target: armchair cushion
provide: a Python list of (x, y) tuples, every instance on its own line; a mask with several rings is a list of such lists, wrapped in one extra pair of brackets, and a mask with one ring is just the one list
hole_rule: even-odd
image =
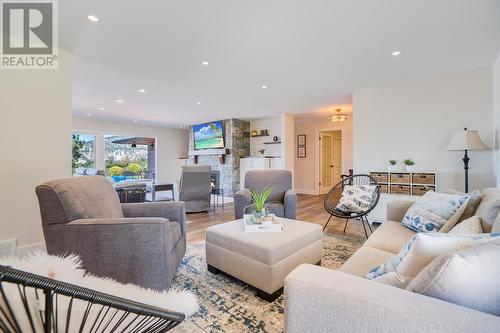
[(246, 173), (245, 178), (245, 188), (257, 191), (261, 191), (268, 187), (272, 188), (272, 191), (268, 199), (270, 201), (274, 201), (283, 202), (285, 193), (288, 190), (292, 188), (292, 175), (290, 171), (286, 170), (253, 170)]

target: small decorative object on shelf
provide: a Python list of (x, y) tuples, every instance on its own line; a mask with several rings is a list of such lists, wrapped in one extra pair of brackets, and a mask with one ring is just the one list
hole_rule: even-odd
[(300, 134), (302, 135), (297, 135), (297, 145), (300, 146), (305, 146), (306, 144), (306, 135), (304, 134)]
[(396, 167), (397, 161), (395, 160), (389, 160), (388, 169), (389, 172), (393, 172), (396, 171), (397, 167), (397, 165)]
[(257, 130), (252, 130), (251, 135), (252, 136), (258, 136), (259, 134)]
[(262, 155), (264, 155), (266, 150), (267, 149), (261, 149), (257, 151)]
[(405, 159), (403, 162), (406, 166), (406, 171), (409, 172), (414, 172), (415, 170), (415, 162), (413, 160), (409, 159)]
[(273, 139), (274, 142), (278, 142), (279, 140), (278, 136), (274, 136)]

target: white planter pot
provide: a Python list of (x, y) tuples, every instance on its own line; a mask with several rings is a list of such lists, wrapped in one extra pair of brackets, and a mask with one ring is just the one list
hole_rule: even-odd
[(396, 172), (397, 170), (397, 165), (389, 165), (387, 166), (388, 172)]
[(413, 165), (409, 166), (406, 166), (406, 171), (409, 172), (415, 172), (415, 166)]

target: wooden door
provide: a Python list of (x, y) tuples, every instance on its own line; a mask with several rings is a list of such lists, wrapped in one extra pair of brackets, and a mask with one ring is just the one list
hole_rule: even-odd
[(324, 194), (328, 192), (340, 179), (342, 167), (341, 154), (341, 141), (340, 137), (337, 137), (336, 133), (330, 132), (320, 132), (320, 159), (319, 163), (320, 167), (319, 173), (320, 177), (319, 182), (320, 194)]

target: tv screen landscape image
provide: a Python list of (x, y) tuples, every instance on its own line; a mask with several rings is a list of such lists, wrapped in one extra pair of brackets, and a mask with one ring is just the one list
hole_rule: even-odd
[(193, 126), (194, 138), (194, 144), (196, 150), (203, 149), (211, 149), (224, 148), (224, 137), (223, 126), (222, 121), (218, 121), (214, 122), (208, 123)]

